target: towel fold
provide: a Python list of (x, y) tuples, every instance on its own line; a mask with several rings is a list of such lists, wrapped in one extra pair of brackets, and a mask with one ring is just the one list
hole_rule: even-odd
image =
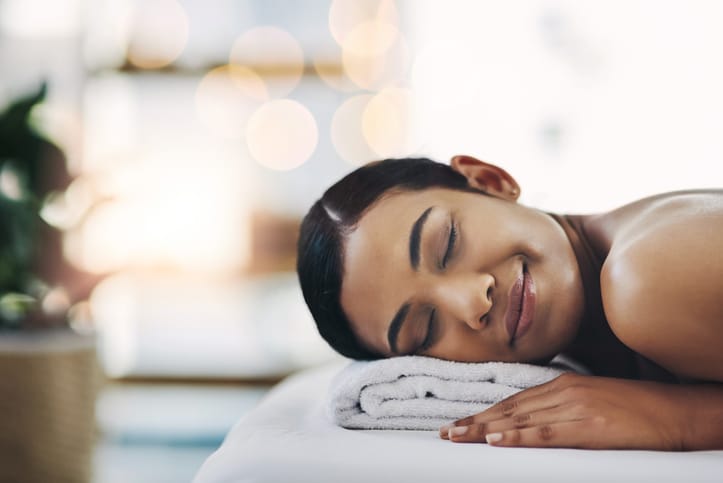
[(480, 363), (462, 363), (420, 356), (405, 356), (373, 361), (353, 361), (336, 376), (330, 385), (328, 410), (334, 422), (342, 427), (358, 429), (400, 429), (437, 430), (441, 426), (455, 420), (480, 412), (503, 399), (521, 390), (547, 382), (567, 371), (586, 372), (584, 368), (559, 355), (547, 366), (513, 363), (492, 362)]

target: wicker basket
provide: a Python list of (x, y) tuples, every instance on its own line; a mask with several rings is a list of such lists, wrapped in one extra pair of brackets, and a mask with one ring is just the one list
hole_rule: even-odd
[(93, 448), (95, 436), (95, 397), (101, 379), (96, 357), (95, 342), (92, 337), (80, 336), (69, 331), (44, 331), (35, 333), (0, 334), (0, 482), (86, 482), (90, 480)]

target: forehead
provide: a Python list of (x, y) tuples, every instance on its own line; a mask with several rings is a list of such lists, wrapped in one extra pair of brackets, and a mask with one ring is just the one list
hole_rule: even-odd
[(442, 189), (428, 189), (420, 191), (395, 193), (380, 200), (362, 217), (354, 231), (346, 238), (344, 254), (344, 273), (341, 292), (341, 303), (356, 335), (376, 347), (386, 347), (386, 327), (405, 298), (404, 281), (412, 272), (409, 261), (409, 234), (414, 223), (424, 210), (432, 206), (441, 207), (453, 203), (458, 196), (465, 193)]

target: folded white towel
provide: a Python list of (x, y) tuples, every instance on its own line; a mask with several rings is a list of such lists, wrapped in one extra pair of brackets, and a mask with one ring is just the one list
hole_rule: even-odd
[(463, 363), (418, 356), (405, 356), (373, 361), (353, 361), (335, 377), (330, 386), (328, 410), (335, 423), (346, 428), (365, 429), (415, 429), (436, 430), (441, 426), (450, 422), (482, 411), (493, 404), (521, 390), (547, 382), (567, 371), (586, 372), (584, 368), (558, 355), (547, 367), (526, 364), (493, 362), (481, 363)]

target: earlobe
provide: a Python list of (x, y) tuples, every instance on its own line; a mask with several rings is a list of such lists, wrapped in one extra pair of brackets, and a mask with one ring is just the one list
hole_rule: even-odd
[(471, 156), (463, 155), (457, 155), (451, 158), (451, 168), (466, 177), (470, 187), (474, 188), (496, 197), (510, 201), (516, 201), (520, 194), (520, 188), (517, 182), (511, 175), (501, 168), (492, 164), (486, 163)]

